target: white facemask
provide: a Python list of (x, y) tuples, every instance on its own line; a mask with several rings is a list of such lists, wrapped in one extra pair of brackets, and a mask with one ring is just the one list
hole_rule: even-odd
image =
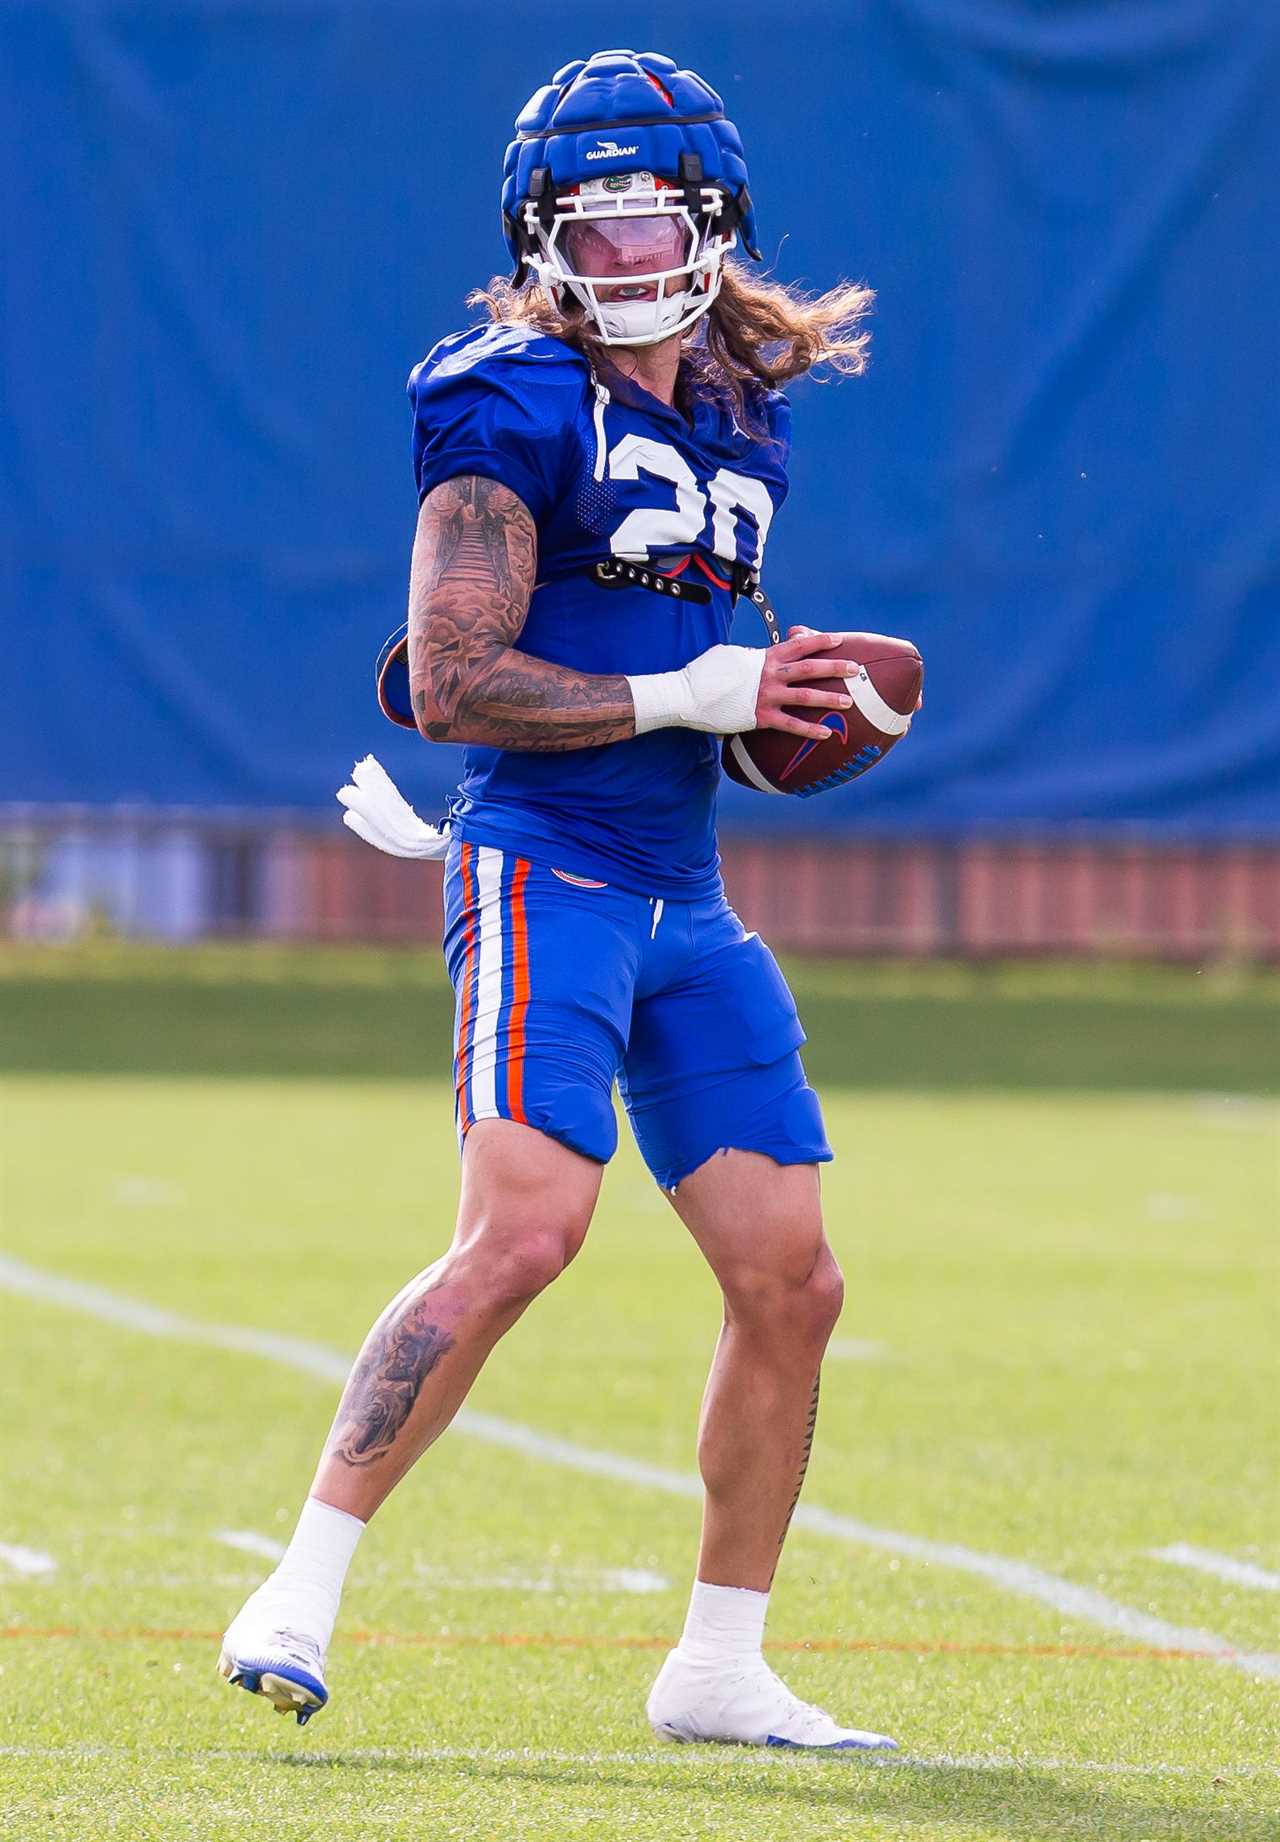
[(549, 229), (530, 205), (526, 221), (541, 253), (528, 259), (540, 283), (558, 306), (566, 291), (579, 301), (605, 345), (648, 345), (684, 331), (709, 309), (720, 289), (722, 259), (737, 243), (733, 232), (717, 233), (716, 222), (722, 211), (722, 194), (714, 185), (701, 188), (702, 204), (696, 219), (686, 206), (684, 189), (662, 183), (647, 171), (589, 180), (573, 192), (558, 197)]

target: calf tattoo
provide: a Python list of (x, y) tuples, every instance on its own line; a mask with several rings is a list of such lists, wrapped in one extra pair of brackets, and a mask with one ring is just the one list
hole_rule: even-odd
[(441, 1326), (424, 1320), (425, 1299), (420, 1301), (377, 1333), (359, 1359), (346, 1386), (339, 1409), (332, 1451), (347, 1465), (358, 1468), (374, 1464), (388, 1452), (411, 1413), (425, 1380), (454, 1345), (454, 1337)]
[(784, 1544), (802, 1489), (813, 1445), (818, 1411), (820, 1387), (820, 1372), (814, 1382), (795, 1491), (783, 1525), (779, 1541), (779, 1552)]

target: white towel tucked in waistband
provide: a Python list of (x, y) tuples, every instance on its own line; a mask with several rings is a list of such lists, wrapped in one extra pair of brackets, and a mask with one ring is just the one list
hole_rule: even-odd
[(390, 855), (411, 859), (442, 859), (450, 844), (447, 831), (422, 821), (377, 759), (370, 755), (354, 765), (350, 783), (339, 789), (336, 796), (345, 809), (342, 822), (365, 842)]

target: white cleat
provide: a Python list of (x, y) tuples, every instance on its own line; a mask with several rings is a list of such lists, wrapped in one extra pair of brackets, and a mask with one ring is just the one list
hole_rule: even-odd
[(301, 1727), (329, 1700), (324, 1677), (325, 1655), (319, 1640), (288, 1623), (284, 1607), (278, 1604), (273, 1617), (268, 1581), (247, 1601), (224, 1635), (218, 1666), (221, 1674), (233, 1685), (266, 1697), (280, 1714), (294, 1713)]
[(650, 1693), (645, 1711), (657, 1737), (682, 1742), (727, 1742), (769, 1747), (850, 1751), (896, 1750), (897, 1742), (879, 1733), (839, 1727), (822, 1709), (799, 1700), (760, 1657), (725, 1667), (688, 1662), (677, 1648), (668, 1655)]

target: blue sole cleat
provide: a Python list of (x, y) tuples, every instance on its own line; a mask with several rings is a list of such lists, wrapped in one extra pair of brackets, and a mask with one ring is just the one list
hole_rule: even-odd
[(256, 1657), (237, 1659), (224, 1650), (219, 1659), (219, 1671), (230, 1684), (268, 1699), (279, 1714), (295, 1713), (299, 1727), (303, 1725), (328, 1702), (328, 1692), (322, 1680), (281, 1658)]
[(801, 1742), (773, 1734), (766, 1735), (765, 1747), (812, 1752), (854, 1751), (863, 1753), (897, 1751), (897, 1742), (886, 1737), (869, 1733), (861, 1737), (850, 1737), (828, 1743)]

